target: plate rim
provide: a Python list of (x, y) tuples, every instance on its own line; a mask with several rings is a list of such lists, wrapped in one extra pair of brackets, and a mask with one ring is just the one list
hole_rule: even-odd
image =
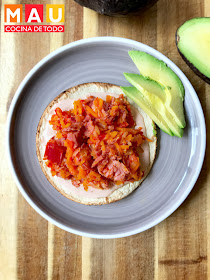
[[(44, 218), (49, 222), (66, 231), (78, 235), (92, 238), (105, 239), (118, 238), (125, 237), (137, 234), (155, 226), (168, 217), (183, 203), (193, 188), (198, 178), (201, 171), (205, 155), (206, 145), (206, 128), (204, 115), (200, 101), (192, 85), (181, 69), (168, 58), (157, 50), (143, 43), (130, 39), (118, 37), (107, 36), (96, 37), (78, 40), (79, 41), (72, 42), (57, 49), (43, 58), (31, 69), (22, 81), (15, 93), (10, 106), (7, 117), (6, 132), (6, 147), (10, 171), (17, 186), (23, 196), (30, 205)], [(133, 48), (143, 48), (145, 52), (147, 52), (156, 57), (164, 61), (180, 78), (184, 86), (188, 88), (196, 106), (196, 109), (198, 113), (201, 125), (200, 129), (202, 133), (201, 138), (201, 152), (198, 161), (197, 167), (193, 177), (183, 194), (168, 210), (166, 209), (165, 213), (156, 218), (151, 222), (146, 225), (133, 230), (127, 231), (123, 233), (101, 234), (90, 233), (72, 228), (56, 220), (42, 209), (28, 196), (21, 183), (15, 171), (11, 153), (10, 138), (13, 115), (16, 104), (24, 88), (33, 75), (44, 65), (53, 58), (65, 51), (83, 45), (93, 43), (100, 43), (102, 42), (119, 43), (126, 44), (132, 44)]]

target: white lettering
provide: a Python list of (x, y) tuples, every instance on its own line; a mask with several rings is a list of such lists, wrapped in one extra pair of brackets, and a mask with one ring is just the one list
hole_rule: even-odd
[(63, 30), (63, 26), (59, 26), (58, 29), (59, 32), (62, 32)]
[(48, 32), (52, 32), (53, 28), (52, 26), (47, 26), (47, 30)]
[(42, 26), (34, 26), (34, 32), (41, 32), (42, 30)]
[(14, 13), (8, 8), (7, 9), (7, 23), (10, 23), (10, 15), (13, 19), (14, 18), (17, 16), (17, 23), (20, 23), (20, 8), (17, 8)]
[(58, 18), (56, 19), (53, 18), (53, 8), (49, 8), (49, 18), (51, 22), (56, 23), (60, 22), (62, 18), (62, 8), (58, 8)]
[(41, 21), (40, 17), (39, 16), (38, 12), (36, 8), (32, 8), (27, 22), (32, 22), (30, 21), (35, 20), (40, 23)]

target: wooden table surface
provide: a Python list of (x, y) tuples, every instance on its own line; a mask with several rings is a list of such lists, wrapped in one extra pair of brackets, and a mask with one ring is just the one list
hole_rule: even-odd
[[(207, 127), (207, 143), (210, 138), (210, 87), (192, 72), (179, 55), (175, 45), (175, 33), (178, 26), (191, 17), (210, 16), (210, 0), (161, 0), (141, 16), (124, 18), (115, 18), (104, 16), (83, 8), (71, 0), (53, 0), (49, 1), (31, 0), (7, 0), (1, 6), (1, 64), (1, 75), (0, 88), (1, 92), (0, 107), (0, 138), (1, 144), (0, 155), (1, 161), (0, 172), (0, 280), (22, 279), (31, 280), (51, 279), (90, 280), (116, 280), (132, 279), (154, 280), (177, 279), (204, 280), (210, 278), (210, 152), (208, 144), (204, 164), (197, 183), (187, 199), (171, 216), (157, 226), (142, 233), (130, 237), (112, 240), (100, 240), (82, 237), (68, 233), (49, 223), (33, 210), (19, 192), (13, 180), (7, 164), (5, 146), (5, 126), (8, 109), (18, 85), (31, 68), (46, 55), (65, 44), (84, 38), (98, 36), (118, 36), (133, 39), (146, 44), (160, 51), (178, 65), (187, 76), (196, 90), (204, 111)], [(10, 4), (20, 3), (25, 4), (65, 3), (65, 33), (3, 33), (4, 24), (3, 7), (5, 3)]]

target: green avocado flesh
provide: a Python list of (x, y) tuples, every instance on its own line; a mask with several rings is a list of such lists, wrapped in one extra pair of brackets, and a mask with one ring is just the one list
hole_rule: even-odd
[[(178, 28), (176, 36), (177, 44), (178, 49), (181, 54), (186, 62), (187, 62), (194, 72), (200, 76), (205, 80), (210, 83), (210, 18), (195, 18), (185, 22), (183, 25)], [(203, 78), (202, 73), (204, 76)]]
[(140, 51), (128, 51), (131, 58), (136, 65), (140, 72), (143, 76), (148, 77), (156, 81), (160, 84), (165, 87), (166, 97), (166, 102), (167, 106), (171, 108), (170, 112), (175, 120), (179, 127), (184, 128), (186, 124), (185, 122), (184, 109), (183, 104), (185, 92), (184, 87), (181, 81), (177, 75), (162, 61), (144, 52)]
[(179, 127), (168, 109), (168, 108), (165, 103), (167, 98), (167, 93), (165, 92), (165, 88), (155, 81), (138, 74), (134, 74), (124, 73), (126, 79), (135, 87), (141, 92), (144, 97), (159, 114), (165, 121), (174, 135), (178, 137), (182, 137), (183, 135), (183, 129)]
[(161, 129), (166, 133), (172, 136), (173, 134), (171, 130), (166, 122), (159, 112), (156, 109), (156, 107), (152, 106), (151, 105), (147, 98), (143, 95), (141, 91), (140, 91), (134, 87), (121, 87), (121, 88), (125, 94), (139, 106), (145, 111), (145, 112), (159, 127)]

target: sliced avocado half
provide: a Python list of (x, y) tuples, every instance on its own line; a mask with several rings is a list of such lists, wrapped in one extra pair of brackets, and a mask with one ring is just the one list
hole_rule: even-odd
[(195, 73), (208, 83), (210, 84), (210, 17), (208, 18), (196, 18), (186, 21), (183, 25), (179, 27), (176, 33), (176, 41), (177, 47), (181, 55), (185, 61), (192, 69)]
[(121, 88), (125, 94), (139, 106), (144, 110), (146, 114), (148, 114), (153, 121), (158, 125), (161, 130), (170, 135), (173, 136), (173, 134), (171, 130), (166, 122), (159, 112), (157, 111), (155, 107), (153, 107), (147, 99), (143, 94), (141, 94), (143, 93), (134, 87), (121, 87)]
[(173, 117), (170, 113), (166, 105), (165, 106), (165, 102), (167, 98), (167, 94), (164, 89), (166, 89), (165, 88), (155, 81), (149, 78), (145, 78), (144, 76), (138, 74), (134, 74), (124, 73), (125, 78), (144, 95), (145, 98), (150, 102), (151, 106), (155, 108), (159, 113), (168, 125), (175, 136), (180, 137), (184, 136), (183, 135), (183, 129), (178, 126)]
[(182, 128), (184, 128), (186, 124), (185, 120), (183, 104), (185, 92), (184, 87), (181, 81), (177, 75), (162, 61), (142, 51), (137, 51), (133, 50), (128, 52), (131, 58), (136, 65), (140, 72), (143, 76), (148, 77), (156, 81), (165, 87), (167, 92), (167, 97), (166, 101), (167, 105), (171, 107), (172, 111), (171, 112), (177, 124)]

